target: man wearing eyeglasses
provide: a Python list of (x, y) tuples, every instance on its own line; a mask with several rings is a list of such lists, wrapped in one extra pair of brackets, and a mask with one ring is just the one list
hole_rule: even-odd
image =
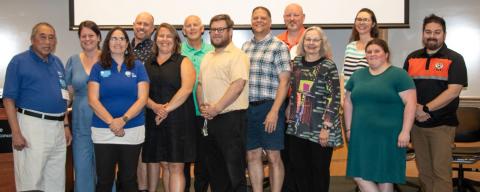
[(246, 110), (248, 106), (248, 87), (247, 83), (249, 76), (249, 63), (248, 56), (232, 43), (233, 27), (234, 23), (227, 14), (221, 14), (213, 17), (210, 22), (210, 35), (211, 43), (216, 49), (206, 54), (201, 63), (200, 72), (197, 89), (197, 99), (202, 116), (206, 119), (204, 135), (201, 139), (205, 142), (205, 153), (212, 191), (247, 192), (245, 173), (246, 164), (245, 157), (246, 153), (245, 146)]
[[(182, 31), (186, 41), (182, 42), (181, 47), (181, 52), (191, 60), (194, 66), (196, 73), (196, 77), (198, 77), (201, 63), (205, 54), (213, 50), (215, 48), (203, 40), (202, 36), (204, 32), (204, 27), (199, 17), (195, 15), (190, 15), (185, 19)], [(205, 146), (200, 137), (202, 128), (204, 123), (204, 119), (201, 115), (196, 98), (196, 94), (197, 80), (194, 86), (193, 96), (195, 101), (196, 118), (195, 123), (198, 134), (196, 146), (197, 146), (197, 157), (194, 168), (195, 179), (194, 186), (196, 192), (206, 192), (208, 189), (208, 173), (205, 162), (204, 151)], [(190, 163), (186, 163), (184, 172), (186, 183), (185, 192), (189, 192), (190, 182)]]
[(13, 57), (7, 68), (3, 96), (3, 101), (12, 133), (12, 141), (16, 190), (21, 191), (65, 191), (65, 174), (66, 148), (71, 142), (71, 136), (68, 124), (64, 124), (67, 102), (69, 98), (65, 80), (65, 73), (63, 65), (59, 58), (53, 55), (56, 45), (56, 36), (54, 28), (49, 23), (38, 23), (33, 27), (31, 35), (31, 45), (30, 49)]
[(254, 37), (243, 44), (242, 49), (250, 57), (249, 100), (249, 107), (247, 113), (248, 124), (247, 131), (247, 153), (248, 169), (250, 178), (254, 191), (262, 191), (263, 187), (263, 172), (262, 155), (264, 149), (268, 157), (269, 165), (271, 191), (276, 192), (281, 191), (284, 175), (284, 169), (280, 152), (284, 147), (285, 111), (286, 106), (285, 101), (289, 86), (290, 70), (290, 56), (286, 45), (271, 34), (271, 16), (270, 12), (267, 8), (259, 6), (253, 9), (251, 19), (251, 24)]
[(304, 24), (305, 16), (305, 15), (302, 8), (299, 4), (293, 3), (291, 3), (285, 8), (283, 17), (286, 28), (286, 31), (278, 35), (277, 34), (277, 38), (287, 44), (291, 54), (291, 59), (293, 59), (296, 54), (295, 51), (297, 49), (291, 49), (296, 45), (297, 45), (299, 41), (305, 30)]

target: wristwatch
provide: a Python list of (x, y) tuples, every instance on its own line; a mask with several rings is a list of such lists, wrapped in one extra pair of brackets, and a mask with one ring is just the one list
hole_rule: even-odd
[(422, 110), (426, 113), (430, 113), (430, 111), (427, 105), (423, 105), (423, 106)]
[(124, 115), (123, 117), (122, 115), (122, 119), (126, 124), (129, 120), (128, 116)]

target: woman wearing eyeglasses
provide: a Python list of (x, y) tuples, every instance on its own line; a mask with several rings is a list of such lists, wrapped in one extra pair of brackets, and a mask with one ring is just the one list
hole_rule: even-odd
[(146, 121), (146, 138), (143, 146), (142, 157), (143, 161), (147, 164), (147, 169), (149, 177), (149, 191), (156, 191), (160, 164), (163, 169), (163, 181), (164, 191), (173, 192), (183, 192), (185, 187), (184, 166), (185, 162), (192, 162), (195, 160), (196, 150), (195, 110), (192, 93), (193, 88), (195, 81), (195, 70), (190, 60), (186, 57), (180, 54), (181, 46), (180, 38), (177, 32), (173, 26), (163, 22), (157, 29), (154, 38), (155, 42), (154, 51), (155, 57), (152, 62), (146, 64), (147, 72), (151, 80), (151, 87), (147, 104)]
[[(346, 47), (343, 70), (341, 78), (341, 82), (342, 86), (346, 84), (352, 74), (357, 70), (362, 68), (369, 67), (366, 59), (365, 48), (366, 44), (371, 40), (378, 37), (379, 33), (377, 21), (376, 17), (373, 11), (367, 8), (362, 8), (357, 14), (354, 21), (354, 28), (353, 26), (349, 42), (350, 42)], [(341, 89), (343, 95), (344, 89)], [(342, 96), (342, 102), (344, 97)]]
[(99, 62), (93, 66), (88, 83), (88, 101), (93, 110), (94, 114), (92, 121), (92, 139), (94, 144), (97, 173), (97, 181), (96, 192), (110, 192), (115, 178), (116, 168), (118, 168), (117, 183), (117, 191), (137, 191), (136, 176), (136, 172), (141, 145), (144, 141), (145, 133), (145, 126), (144, 107), (147, 101), (149, 88), (149, 80), (145, 69), (142, 63), (138, 60), (136, 60), (129, 43), (128, 35), (125, 30), (119, 27), (115, 27), (108, 33), (103, 45)]
[(332, 156), (333, 148), (339, 146), (343, 143), (340, 125), (340, 118), (339, 114), (340, 104), (340, 89), (338, 73), (335, 63), (331, 59), (331, 49), (327, 38), (323, 30), (318, 27), (311, 27), (305, 30), (304, 34), (299, 42), (297, 52), (298, 56), (294, 58), (290, 85), (291, 93), (289, 105), (287, 109), (287, 116), (289, 124), (286, 133), (292, 136), (288, 137), (289, 147), (289, 158), (292, 164), (293, 172), (293, 176), (299, 192), (323, 191), (329, 191), (329, 183), (330, 173), (329, 169)]

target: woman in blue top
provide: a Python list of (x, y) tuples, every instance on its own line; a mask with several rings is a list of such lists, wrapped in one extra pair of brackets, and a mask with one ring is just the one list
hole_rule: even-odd
[(389, 51), (386, 41), (379, 39), (372, 39), (366, 46), (366, 58), (370, 67), (357, 70), (351, 77), (346, 86), (346, 93), (344, 109), (345, 113), (346, 135), (349, 141), (347, 168), (347, 176), (353, 177), (361, 191), (393, 191), (393, 183), (405, 183), (405, 160), (406, 148), (410, 139), (410, 131), (413, 124), (416, 107), (416, 92), (414, 82), (403, 69), (393, 66), (389, 62)]
[(141, 145), (144, 140), (145, 128), (144, 107), (148, 99), (149, 80), (144, 67), (140, 61), (136, 60), (129, 43), (128, 35), (125, 30), (119, 27), (115, 27), (108, 33), (102, 48), (101, 58), (99, 62), (93, 66), (88, 83), (88, 101), (93, 110), (94, 114), (92, 121), (92, 139), (94, 144), (97, 173), (97, 181), (96, 192), (110, 192), (115, 176), (115, 170), (118, 165), (117, 188), (118, 191), (137, 191), (136, 178), (136, 172)]
[(73, 152), (75, 180), (75, 191), (95, 192), (95, 171), (94, 150), (91, 135), (91, 123), (93, 112), (88, 104), (87, 91), (87, 85), (88, 77), (93, 66), (100, 58), (100, 51), (99, 46), (101, 39), (101, 34), (99, 29), (95, 22), (86, 20), (80, 23), (78, 33), (82, 50), (79, 54), (74, 55), (69, 58), (66, 65), (66, 80), (70, 96), (73, 101), (73, 109), (71, 127), (72, 125), (73, 145)]

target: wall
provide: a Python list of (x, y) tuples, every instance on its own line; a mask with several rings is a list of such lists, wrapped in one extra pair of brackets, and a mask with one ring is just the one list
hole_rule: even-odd
[[(435, 13), (446, 18), (447, 24), (447, 45), (464, 56), (469, 74), (469, 87), (463, 92), (461, 96), (480, 97), (480, 87), (475, 84), (480, 81), (480, 67), (478, 66), (480, 59), (480, 14), (477, 13), (480, 8), (480, 0), (462, 0), (458, 1), (438, 0), (410, 0), (410, 29), (388, 29), (388, 38), (392, 54), (392, 64), (402, 67), (405, 56), (414, 50), (422, 47), (421, 40), (421, 27), (423, 18), (430, 13)], [(7, 64), (14, 55), (27, 49), (30, 44), (29, 38), (31, 27), (36, 23), (42, 21), (49, 21), (57, 29), (58, 43), (56, 53), (64, 62), (70, 56), (81, 51), (78, 41), (77, 32), (68, 30), (69, 21), (68, 1), (48, 0), (37, 1), (33, 0), (6, 0), (0, 8), (0, 41), (2, 45), (0, 52), (0, 87), (3, 87), (3, 81)], [(344, 49), (350, 34), (350, 29), (325, 30), (332, 45), (335, 61), (340, 68), (343, 61)], [(240, 47), (243, 42), (251, 38), (251, 30), (237, 30), (234, 34), (234, 43)], [(275, 30), (273, 34), (279, 34), (281, 30)], [(163, 21), (156, 21), (157, 25)], [(275, 15), (284, 13), (271, 13)]]

